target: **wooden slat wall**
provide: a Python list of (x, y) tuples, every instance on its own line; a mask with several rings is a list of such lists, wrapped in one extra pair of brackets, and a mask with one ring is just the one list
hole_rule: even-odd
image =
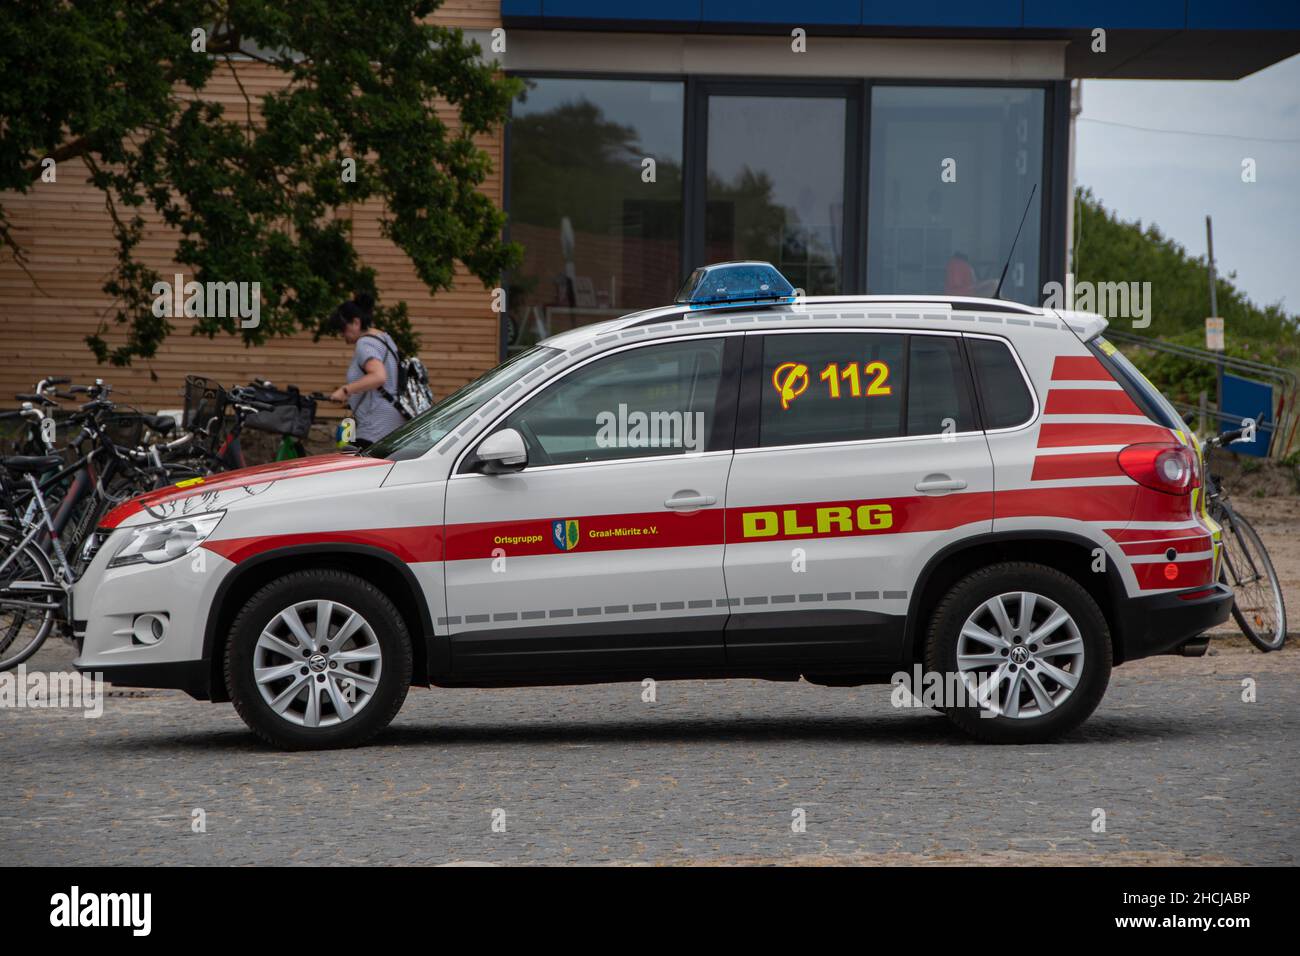
[[(331, 390), (344, 380), (351, 352), (336, 338), (313, 343), (309, 332), (249, 349), (233, 335), (211, 339), (191, 335), (192, 320), (173, 318), (174, 330), (155, 358), (124, 368), (97, 364), (83, 339), (112, 317), (112, 305), (101, 287), (113, 266), (115, 247), (102, 195), (88, 184), (86, 167), (76, 160), (59, 165), (56, 183), (38, 183), (26, 194), (4, 193), (3, 203), (26, 252), (28, 273), (19, 268), (8, 254), (0, 264), (0, 407), (14, 407), (13, 394), (29, 391), (41, 375), (67, 375), (82, 383), (100, 376), (114, 385), (114, 397), (148, 410), (179, 406), (183, 376), (198, 373), (231, 385), (260, 377), (310, 390)], [(379, 236), (378, 206), (367, 204), (350, 208), (354, 240), (362, 261), (378, 270), (381, 301), (389, 305), (404, 298), (422, 342), (421, 356), (430, 372), (436, 396), (442, 396), (497, 363), (499, 319), (490, 309), (490, 294), (476, 278), (459, 269), (453, 289), (432, 297), (400, 250)], [(468, 29), (485, 29), (500, 25), (498, 0), (451, 0), (435, 15), (435, 21)], [(136, 254), (169, 280), (182, 268), (171, 261), (178, 235), (150, 218), (151, 226)], [(258, 63), (239, 63), (239, 81), (253, 99), (281, 85), (279, 72)], [(229, 115), (244, 114), (245, 100), (231, 74), (223, 70), (214, 75), (204, 96), (224, 103)], [(499, 132), (478, 142), (490, 154), (494, 170), (481, 189), (499, 205), (502, 199), (503, 138)], [(454, 129), (456, 112), (440, 103), (438, 115)], [(124, 340), (122, 329), (109, 328), (106, 337), (112, 346)]]

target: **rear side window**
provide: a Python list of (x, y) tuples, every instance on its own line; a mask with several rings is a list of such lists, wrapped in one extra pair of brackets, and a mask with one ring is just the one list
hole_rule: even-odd
[(1033, 414), (1034, 401), (1018, 365), (1008, 345), (1002, 341), (967, 337), (966, 343), (974, 369), (986, 429), (1010, 428), (1027, 423)]
[(758, 444), (765, 447), (897, 437), (901, 434), (905, 371), (905, 336), (887, 333), (835, 333), (771, 334), (763, 336), (760, 411)]
[(908, 373), (907, 436), (949, 434), (974, 430), (975, 426), (969, 383), (957, 339), (949, 336), (911, 335), (910, 339)]

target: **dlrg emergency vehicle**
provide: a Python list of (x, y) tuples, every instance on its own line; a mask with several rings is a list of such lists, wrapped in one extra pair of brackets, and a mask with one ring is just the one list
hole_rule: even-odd
[(567, 332), (511, 359), (366, 450), (264, 465), (148, 494), (112, 511), (88, 547), (89, 564), (72, 597), (79, 666), (123, 685), (180, 688), (201, 699), (232, 702), (258, 735), (286, 749), (358, 745), (390, 722), (412, 685), (511, 686), (680, 678), (754, 677), (841, 686), (883, 681), (918, 664), (984, 690), (946, 712), (964, 730), (990, 741), (1043, 741), (1080, 724), (1100, 702), (1113, 666), (1152, 654), (1204, 650), (1203, 631), (1228, 617), (1232, 593), (1217, 581), (1216, 529), (1203, 514), (1198, 448), (1170, 404), (1103, 337), (1104, 319), (999, 301), (934, 296), (801, 298), (769, 264), (732, 263), (696, 270), (673, 305)]

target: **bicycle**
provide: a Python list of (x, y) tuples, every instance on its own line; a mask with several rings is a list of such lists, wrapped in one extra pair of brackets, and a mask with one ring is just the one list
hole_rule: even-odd
[(1265, 652), (1278, 650), (1284, 645), (1287, 635), (1285, 603), (1278, 577), (1261, 539), (1250, 523), (1233, 509), (1223, 489), (1220, 476), (1209, 472), (1210, 453), (1241, 438), (1246, 430), (1242, 428), (1213, 437), (1205, 441), (1206, 493), (1206, 512), (1222, 528), (1220, 580), (1231, 588), (1234, 594), (1233, 617), (1244, 634), (1256, 647)]
[[(63, 462), (58, 455), (41, 456), (11, 456), (0, 458), (0, 503), (19, 523), (0, 525), (0, 551), (4, 556), (0, 563), (0, 671), (10, 670), (27, 660), (39, 649), (59, 618), (67, 616), (64, 612), (75, 578), (36, 475), (56, 467)], [(21, 509), (15, 507), (12, 474), (22, 475), (29, 485), (34, 508)], [(48, 542), (53, 561), (41, 544), (42, 538)]]

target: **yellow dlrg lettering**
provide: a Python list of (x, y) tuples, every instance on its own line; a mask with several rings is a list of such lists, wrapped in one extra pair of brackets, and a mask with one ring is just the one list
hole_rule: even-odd
[(877, 530), (891, 527), (893, 523), (891, 506), (886, 504), (878, 504), (874, 505), (860, 505), (857, 510), (857, 525), (860, 530)]
[(743, 523), (743, 536), (747, 538), (754, 537), (765, 537), (774, 536), (777, 532), (777, 516), (775, 512), (747, 512), (742, 515)]
[(791, 509), (783, 511), (783, 527), (785, 535), (795, 535), (810, 534), (814, 532), (812, 526), (801, 526), (798, 522), (798, 514), (796, 510)]
[(816, 513), (818, 534), (826, 534), (833, 530), (841, 532), (849, 532), (853, 531), (851, 512), (849, 507), (835, 506), (831, 507), (818, 508)]

